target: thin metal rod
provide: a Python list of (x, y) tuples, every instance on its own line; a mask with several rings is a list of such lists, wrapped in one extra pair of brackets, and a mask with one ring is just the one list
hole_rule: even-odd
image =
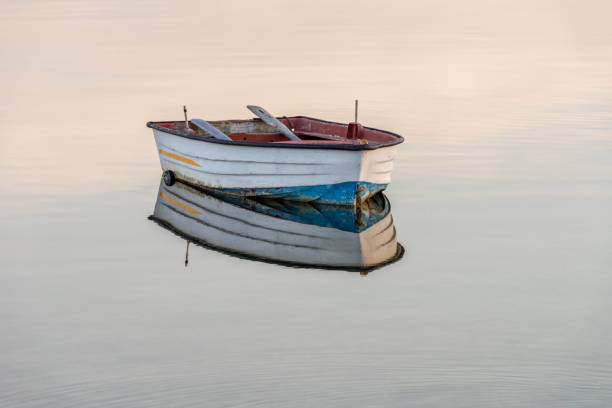
[(353, 122), (358, 123), (358, 101), (356, 98), (355, 103), (355, 121)]
[(185, 258), (185, 267), (187, 267), (189, 260), (189, 247), (190, 241), (187, 241), (186, 251)]
[(185, 104), (183, 107), (184, 112), (185, 124), (186, 129), (189, 129), (187, 114), (187, 110)]

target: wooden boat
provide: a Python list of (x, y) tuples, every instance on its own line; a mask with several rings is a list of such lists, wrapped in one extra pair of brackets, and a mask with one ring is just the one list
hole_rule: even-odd
[(360, 211), (355, 212), (352, 207), (320, 205), (284, 200), (241, 197), (205, 192), (180, 182), (167, 186), (162, 180), (160, 184), (152, 220), (191, 242), (239, 257), (292, 266), (368, 271), (397, 260), (403, 255), (403, 247), (398, 243), (388, 200), (380, 193), (359, 207)]
[(269, 124), (260, 119), (213, 121), (209, 123), (199, 119), (181, 121), (147, 122), (153, 131), (165, 179), (169, 185), (176, 179), (207, 189), (218, 189), (227, 194), (243, 196), (262, 196), (274, 198), (339, 205), (353, 205), (356, 199), (362, 201), (385, 189), (391, 180), (391, 173), (397, 145), (403, 142), (403, 138), (397, 134), (362, 126), (358, 123), (343, 124), (302, 116), (273, 118), (269, 116), (269, 121), (275, 121), (279, 126)]

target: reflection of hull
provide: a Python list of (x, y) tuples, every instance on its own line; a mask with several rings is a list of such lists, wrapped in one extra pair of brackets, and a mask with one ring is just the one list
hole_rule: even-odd
[[(387, 201), (383, 196), (384, 206), (381, 211), (366, 211), (361, 222), (354, 223), (352, 212), (347, 210), (340, 214), (331, 207), (327, 210), (309, 206), (310, 210), (298, 207), (276, 206), (248, 200), (239, 202), (231, 198), (221, 199), (180, 183), (169, 187), (161, 183), (152, 219), (190, 240), (222, 251), (272, 262), (306, 266), (348, 269), (370, 269), (399, 258), (404, 251), (397, 242), (395, 230)], [(353, 224), (342, 221), (343, 217), (350, 216)], [(329, 227), (331, 219), (336, 225)]]

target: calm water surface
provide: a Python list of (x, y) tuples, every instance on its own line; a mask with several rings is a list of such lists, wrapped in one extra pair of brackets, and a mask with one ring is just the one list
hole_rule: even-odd
[[(471, 2), (385, 2), (374, 5), (351, 2), (176, 2), (4, 2), (0, 7), (1, 35), (0, 166), (3, 181), (0, 198), (0, 405), (9, 407), (366, 406), (520, 406), (603, 407), (612, 404), (612, 250), (612, 35), (609, 2)], [(240, 259), (192, 246), (189, 267), (184, 266), (185, 241), (148, 220), (155, 206), (161, 173), (148, 120), (180, 120), (182, 104), (205, 119), (250, 118), (245, 104), (259, 104), (280, 115), (303, 114), (346, 123), (352, 118), (352, 99), (360, 98), (360, 122), (404, 134), (388, 195), (399, 240), (407, 250), (402, 260), (365, 276), (341, 271), (297, 269)]]

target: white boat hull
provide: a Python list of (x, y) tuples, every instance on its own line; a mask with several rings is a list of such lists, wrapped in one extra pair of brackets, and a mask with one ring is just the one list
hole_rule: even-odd
[(396, 149), (395, 144), (370, 150), (312, 149), (267, 146), (263, 147), (234, 144), (208, 143), (153, 129), (162, 169), (174, 172), (177, 178), (201, 187), (224, 190), (226, 193), (240, 195), (258, 195), (306, 201), (314, 201), (330, 204), (353, 204), (356, 190), (360, 186), (360, 198), (364, 200), (385, 188), (390, 183)]

